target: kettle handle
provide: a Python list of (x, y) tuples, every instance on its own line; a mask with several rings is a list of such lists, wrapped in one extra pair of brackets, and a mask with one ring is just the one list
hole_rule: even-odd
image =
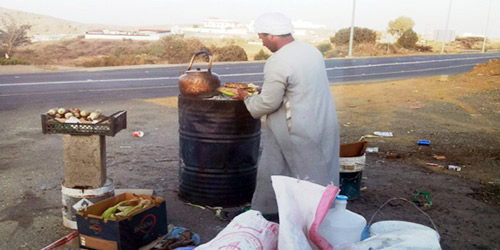
[(205, 50), (201, 51), (200, 51), (195, 54), (191, 59), (189, 66), (188, 66), (187, 70), (190, 70), (194, 61), (195, 57), (201, 54), (205, 54), (209, 57), (208, 72), (211, 72), (212, 58), (212, 57), (208, 51), (203, 51)]

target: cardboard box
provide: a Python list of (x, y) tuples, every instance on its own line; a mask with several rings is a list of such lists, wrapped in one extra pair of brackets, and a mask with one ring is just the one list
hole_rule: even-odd
[[(78, 230), (80, 237), (80, 246), (93, 249), (113, 249), (120, 250), (137, 249), (167, 234), (167, 218), (165, 200), (160, 197), (155, 197), (144, 195), (137, 195), (130, 193), (124, 193), (117, 196), (108, 198), (88, 207), (86, 211), (78, 211), (76, 215)], [(132, 199), (138, 196), (152, 200), (157, 204), (145, 210), (135, 212), (126, 217), (115, 219), (110, 218), (105, 223), (101, 215), (106, 209), (117, 204), (122, 201)]]

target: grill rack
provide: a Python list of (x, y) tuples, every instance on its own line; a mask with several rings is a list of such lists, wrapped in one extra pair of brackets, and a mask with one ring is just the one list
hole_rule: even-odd
[(126, 111), (122, 110), (117, 112), (94, 124), (80, 123), (62, 123), (57, 120), (53, 117), (46, 114), (41, 114), (42, 130), (43, 134), (57, 134), (88, 135), (102, 135), (113, 136), (121, 130), (126, 128), (127, 120)]

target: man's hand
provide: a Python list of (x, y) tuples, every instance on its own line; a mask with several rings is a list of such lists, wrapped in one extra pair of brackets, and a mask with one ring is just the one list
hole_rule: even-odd
[(233, 99), (237, 99), (238, 100), (243, 101), (248, 94), (240, 88), (237, 88), (238, 94), (232, 97)]

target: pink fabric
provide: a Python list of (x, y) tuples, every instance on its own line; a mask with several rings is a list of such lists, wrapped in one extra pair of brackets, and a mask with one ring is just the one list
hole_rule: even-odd
[(332, 185), (328, 185), (325, 190), (320, 201), (316, 210), (315, 219), (313, 222), (309, 231), (309, 239), (321, 250), (333, 250), (333, 246), (317, 232), (320, 225), (326, 215), (339, 191), (338, 187)]

